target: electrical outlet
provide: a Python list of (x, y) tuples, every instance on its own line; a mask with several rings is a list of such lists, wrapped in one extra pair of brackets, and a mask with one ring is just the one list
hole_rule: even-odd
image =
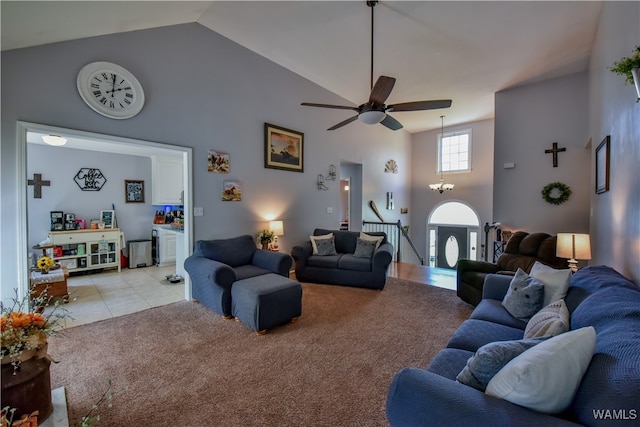
[(203, 207), (194, 207), (193, 211), (193, 215), (196, 216), (203, 216)]
[(326, 211), (328, 214), (332, 214), (333, 212), (333, 208), (331, 207), (327, 207)]

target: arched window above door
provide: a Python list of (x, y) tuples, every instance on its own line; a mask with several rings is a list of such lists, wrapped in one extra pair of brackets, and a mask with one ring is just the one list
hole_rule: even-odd
[(480, 224), (478, 217), (474, 210), (464, 203), (456, 201), (448, 201), (450, 202), (445, 202), (433, 210), (428, 220), (429, 224), (465, 225), (478, 227)]

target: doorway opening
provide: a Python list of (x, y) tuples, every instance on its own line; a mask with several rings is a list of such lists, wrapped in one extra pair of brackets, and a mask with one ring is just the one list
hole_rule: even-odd
[(456, 269), (458, 260), (463, 258), (476, 260), (478, 255), (477, 249), (480, 224), (479, 216), (471, 206), (461, 201), (446, 201), (435, 207), (428, 216), (427, 225), (428, 265), (434, 267)]
[[(362, 164), (340, 161), (340, 210), (339, 212), (340, 216), (338, 225), (340, 229), (346, 229), (356, 231), (362, 231), (363, 209), (362, 203), (363, 171)], [(345, 191), (345, 185), (349, 187)]]
[[(27, 256), (30, 251), (28, 245), (27, 206), (27, 158), (26, 154), (28, 140), (35, 134), (52, 134), (59, 135), (73, 142), (68, 148), (76, 148), (87, 149), (95, 151), (142, 156), (150, 156), (164, 153), (181, 159), (183, 167), (184, 197), (183, 201), (184, 211), (184, 229), (182, 247), (186, 258), (192, 253), (193, 234), (192, 221), (193, 212), (191, 172), (192, 168), (192, 148), (154, 142), (120, 137), (20, 121), (17, 124), (17, 146), (20, 153), (18, 169), (19, 192), (20, 206), (16, 210), (24, 220), (17, 222), (25, 224), (19, 231), (17, 244), (18, 253), (22, 255), (18, 263), (26, 267), (20, 269), (18, 290), (19, 296), (26, 295), (28, 291), (28, 263)], [(191, 300), (191, 284), (187, 275), (185, 281), (185, 299)]]

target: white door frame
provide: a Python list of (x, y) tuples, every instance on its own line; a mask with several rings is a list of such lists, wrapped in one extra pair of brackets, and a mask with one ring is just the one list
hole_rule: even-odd
[[(27, 195), (27, 132), (46, 133), (107, 143), (114, 146), (113, 152), (117, 152), (117, 145), (130, 148), (133, 146), (141, 152), (156, 153), (160, 151), (171, 151), (182, 155), (183, 164), (184, 198), (184, 239), (185, 257), (191, 256), (193, 249), (193, 226), (192, 159), (192, 148), (150, 141), (141, 140), (83, 131), (22, 121), (17, 121), (17, 157), (18, 161), (17, 170), (17, 181), (19, 189), (19, 206), (15, 207), (18, 217), (18, 236), (17, 247), (19, 255), (18, 266), (19, 270), (18, 297), (21, 298), (28, 294), (28, 261), (27, 257), (29, 250), (28, 246)], [(185, 278), (185, 300), (191, 300), (191, 283), (188, 274)]]

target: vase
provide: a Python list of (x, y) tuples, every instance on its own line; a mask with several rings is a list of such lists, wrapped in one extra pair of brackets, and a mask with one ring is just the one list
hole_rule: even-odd
[(42, 267), (44, 268), (40, 268), (40, 273), (43, 274), (48, 274), (50, 269), (49, 267)]
[(261, 245), (262, 245), (262, 249), (264, 250), (268, 250), (268, 248), (269, 242), (262, 242)]
[(640, 98), (640, 68), (635, 68), (631, 70), (637, 94), (637, 97)]
[(53, 410), (50, 381), (50, 369), (51, 360), (47, 357), (35, 356), (21, 362), (16, 369), (11, 363), (2, 363), (1, 368), (1, 403), (2, 407), (16, 408), (14, 419), (18, 419), (23, 415), (29, 415), (37, 411), (37, 419), (40, 424), (50, 416)]

